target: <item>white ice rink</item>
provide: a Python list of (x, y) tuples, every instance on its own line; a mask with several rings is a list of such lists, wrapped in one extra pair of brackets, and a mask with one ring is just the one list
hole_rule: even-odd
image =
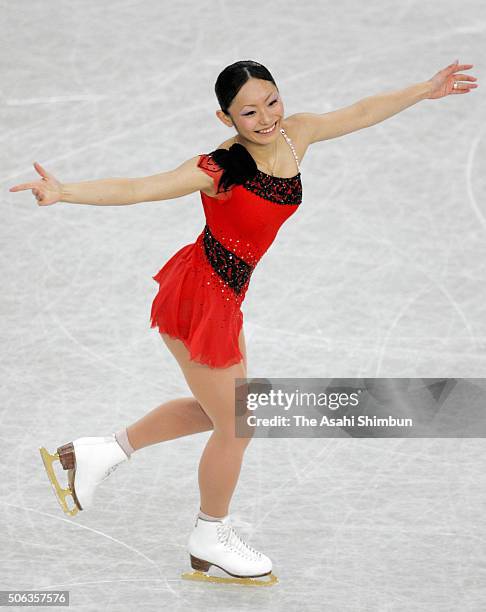
[(199, 193), (173, 200), (122, 206), (56, 205), (39, 208), (31, 191), (9, 193), (10, 186), (39, 178), (32, 165), (36, 160), (63, 182), (149, 175), (171, 169), (194, 155), (210, 151), (235, 133), (218, 121), (214, 83), (221, 69), (237, 60), (254, 59), (269, 68), (281, 92), (287, 116), (300, 111), (326, 113), (371, 95), (422, 82), (455, 60), (470, 64), (480, 86), (468, 94), (421, 102), (372, 127), (310, 146), (302, 162), (303, 201), (255, 270), (243, 307), (249, 377), (486, 377), (486, 105), (485, 101), (486, 5), (481, 0), (296, 2), (162, 1), (21, 1), (1, 3), (1, 256), (0, 549), (0, 590), (69, 589), (72, 610), (87, 612), (177, 611), (482, 612), (486, 609), (485, 438), (365, 439), (254, 439), (248, 448), (231, 508), (235, 526), (251, 545), (271, 557), (280, 583), (268, 589), (186, 582), (179, 575), (190, 568), (186, 544), (198, 506), (197, 466), (209, 432), (178, 439), (141, 450), (98, 488), (96, 507), (71, 519), (62, 513), (51, 490), (37, 448), (55, 448), (78, 437), (105, 435), (133, 422), (161, 403), (190, 393), (177, 364), (148, 320), (157, 285), (151, 278), (180, 247), (194, 241), (205, 224)]

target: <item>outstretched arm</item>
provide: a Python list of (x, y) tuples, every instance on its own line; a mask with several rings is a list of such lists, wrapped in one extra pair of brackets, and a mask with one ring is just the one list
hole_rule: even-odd
[(379, 94), (365, 98), (360, 101), (367, 117), (367, 126), (371, 126), (388, 118), (402, 111), (406, 108), (424, 99), (437, 99), (450, 94), (461, 94), (469, 92), (471, 87), (477, 87), (478, 84), (468, 83), (477, 79), (473, 76), (462, 74), (454, 74), (458, 71), (472, 68), (472, 64), (460, 65), (456, 62), (441, 70), (429, 80), (412, 85), (406, 88), (395, 91)]
[(422, 100), (427, 99), (431, 90), (431, 85), (429, 81), (424, 81), (412, 85), (405, 88), (388, 92), (382, 93), (367, 97), (361, 100), (366, 118), (366, 128), (374, 125), (400, 112)]
[(457, 61), (439, 72), (430, 79), (399, 90), (375, 95), (361, 99), (349, 106), (330, 112), (321, 114), (311, 113), (298, 113), (292, 116), (297, 125), (299, 130), (303, 131), (309, 144), (338, 137), (375, 124), (396, 114), (408, 107), (424, 99), (436, 99), (451, 94), (462, 94), (468, 92), (478, 85), (470, 82), (477, 80), (473, 76), (462, 74), (454, 74), (458, 71), (472, 68), (472, 64), (459, 65)]
[(149, 176), (136, 178), (112, 178), (74, 183), (60, 183), (53, 174), (45, 170), (39, 163), (35, 162), (34, 167), (41, 176), (42, 180), (12, 186), (9, 191), (13, 192), (31, 189), (39, 205), (43, 206), (61, 202), (97, 205), (123, 205), (177, 198), (200, 190), (209, 189), (213, 183), (213, 179), (199, 169), (198, 165), (200, 154), (189, 159), (173, 170)]

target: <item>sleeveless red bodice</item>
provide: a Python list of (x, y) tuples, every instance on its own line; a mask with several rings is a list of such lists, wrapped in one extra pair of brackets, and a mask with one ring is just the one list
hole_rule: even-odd
[[(257, 170), (255, 177), (213, 197), (200, 192), (205, 214), (206, 224), (194, 243), (186, 245), (174, 254), (153, 278), (159, 285), (159, 290), (153, 301), (151, 311), (151, 327), (183, 341), (189, 352), (192, 360), (214, 367), (227, 367), (242, 360), (238, 339), (243, 321), (243, 314), (240, 307), (245, 297), (254, 268), (273, 242), (281, 225), (296, 211), (302, 200), (301, 172), (290, 178), (275, 177)], [(198, 165), (205, 173), (213, 177), (216, 191), (223, 171), (209, 154), (200, 154)]]

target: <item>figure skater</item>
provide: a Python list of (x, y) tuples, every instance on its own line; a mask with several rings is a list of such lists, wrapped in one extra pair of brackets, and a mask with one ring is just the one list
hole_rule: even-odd
[[(368, 97), (342, 109), (323, 114), (299, 113), (285, 118), (281, 94), (269, 70), (255, 61), (239, 61), (226, 67), (217, 78), (215, 90), (220, 109), (215, 113), (225, 126), (236, 129), (236, 134), (210, 153), (197, 154), (173, 170), (141, 178), (111, 179), (63, 184), (36, 162), (33, 166), (42, 179), (13, 187), (9, 191), (31, 189), (40, 206), (63, 202), (100, 205), (121, 205), (172, 199), (200, 191), (206, 224), (194, 242), (180, 248), (153, 278), (159, 287), (152, 304), (150, 320), (177, 362), (193, 395), (167, 401), (134, 423), (106, 437), (82, 437), (59, 447), (53, 456), (44, 448), (39, 449), (55, 492), (65, 512), (71, 516), (92, 506), (95, 489), (116, 467), (144, 447), (179, 437), (212, 430), (199, 463), (200, 506), (188, 544), (191, 566), (196, 572), (185, 577), (252, 584), (274, 584), (271, 560), (243, 541), (230, 524), (229, 507), (249, 439), (235, 436), (235, 378), (247, 377), (246, 351), (241, 307), (255, 266), (273, 242), (281, 225), (298, 210), (302, 197), (300, 165), (309, 144), (338, 137), (375, 124), (424, 99), (436, 99), (452, 94), (468, 94), (476, 78), (456, 72), (471, 68), (472, 64), (459, 65), (457, 60), (430, 79), (398, 91)], [(52, 463), (58, 459), (67, 472), (68, 487), (63, 490), (55, 476)], [(213, 564), (231, 577), (217, 578), (206, 573)], [(75, 506), (69, 509), (65, 498), (71, 497)]]

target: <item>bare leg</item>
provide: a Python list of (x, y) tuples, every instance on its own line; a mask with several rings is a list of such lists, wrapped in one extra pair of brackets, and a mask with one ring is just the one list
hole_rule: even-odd
[[(130, 443), (134, 450), (139, 450), (147, 446), (180, 437), (211, 430), (213, 429), (212, 421), (194, 397), (188, 396), (167, 401), (154, 409), (132, 424), (127, 427), (127, 435)], [(240, 349), (244, 356), (244, 366), (246, 372), (246, 348), (242, 329), (240, 336)]]
[(207, 431), (213, 428), (212, 422), (203, 410), (195, 398), (189, 396), (168, 401), (155, 408), (143, 417), (127, 428), (127, 435), (134, 450), (138, 450), (144, 447), (179, 437)]
[(228, 515), (230, 502), (239, 477), (244, 452), (251, 438), (236, 438), (235, 430), (234, 378), (246, 378), (246, 355), (243, 330), (240, 336), (240, 348), (245, 358), (242, 362), (226, 368), (211, 368), (190, 360), (187, 348), (181, 341), (162, 334), (163, 339), (177, 360), (192, 392), (213, 423), (214, 430), (209, 438), (201, 458), (198, 472), (201, 501), (200, 507), (203, 512), (212, 516), (218, 517)]

